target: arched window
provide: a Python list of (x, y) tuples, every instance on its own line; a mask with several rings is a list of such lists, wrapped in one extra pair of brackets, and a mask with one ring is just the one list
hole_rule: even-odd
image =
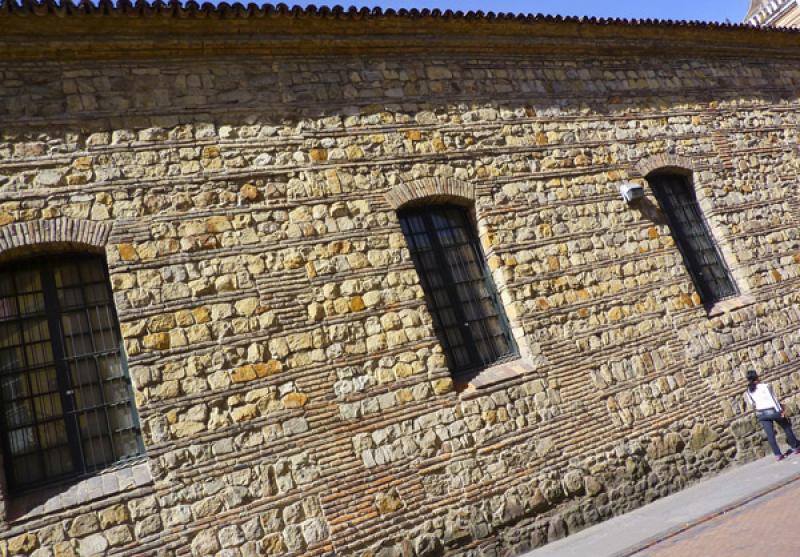
[(738, 290), (707, 225), (697, 201), (694, 190), (685, 176), (673, 173), (656, 173), (648, 176), (648, 180), (668, 220), (670, 228), (701, 298), (706, 305), (711, 305), (722, 299), (738, 295)]
[(482, 370), (490, 365), (516, 356), (517, 350), (494, 285), (485, 263), (481, 249), (466, 210), (455, 206), (427, 206), (420, 208), (406, 209), (399, 212), (400, 223), (421, 281), (434, 322), (434, 327), (446, 354), (452, 373), (462, 376)]
[(49, 483), (94, 472), (111, 464), (140, 454), (143, 450), (113, 299), (104, 259), (99, 256), (75, 256), (71, 255), (15, 261), (0, 268), (0, 423), (6, 478), (10, 491), (17, 492)]

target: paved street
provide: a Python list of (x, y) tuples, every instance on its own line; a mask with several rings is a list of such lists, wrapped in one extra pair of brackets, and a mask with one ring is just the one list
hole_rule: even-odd
[(800, 557), (800, 458), (796, 456), (777, 463), (770, 457), (731, 470), (649, 505), (528, 553), (523, 557), (692, 557), (701, 555), (705, 557), (751, 557), (762, 555), (773, 557)]

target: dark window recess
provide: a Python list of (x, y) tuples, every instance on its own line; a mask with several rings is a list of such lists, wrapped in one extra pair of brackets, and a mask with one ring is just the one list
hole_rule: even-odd
[(671, 231), (682, 254), (687, 267), (702, 300), (707, 305), (738, 294), (735, 284), (706, 224), (692, 188), (685, 177), (672, 174), (658, 174), (648, 178), (662, 209), (667, 217)]
[(457, 207), (445, 206), (434, 206), (399, 212), (399, 219), (426, 296), (433, 319), (434, 328), (445, 351), (451, 371), (463, 378), (492, 364), (516, 356), (517, 350), (493, 283), (486, 266), (482, 251), (465, 210)]
[(6, 477), (10, 491), (17, 492), (69, 478), (88, 474), (143, 452), (138, 421), (132, 399), (132, 392), (104, 260), (100, 257), (65, 256), (16, 262), (0, 271), (0, 421)]

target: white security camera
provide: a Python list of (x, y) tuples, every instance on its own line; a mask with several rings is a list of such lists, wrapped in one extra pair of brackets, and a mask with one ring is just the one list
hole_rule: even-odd
[(644, 197), (644, 189), (641, 185), (632, 183), (628, 183), (620, 186), (619, 191), (623, 198), (627, 203), (631, 203), (635, 201)]

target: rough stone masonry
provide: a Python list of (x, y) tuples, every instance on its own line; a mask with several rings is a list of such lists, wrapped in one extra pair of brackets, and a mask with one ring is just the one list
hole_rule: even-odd
[[(99, 555), (215, 555), (506, 556), (545, 543), (670, 493), (732, 464), (764, 454), (764, 443), (740, 397), (746, 368), (757, 368), (794, 414), (800, 401), (800, 252), (797, 148), (800, 119), (800, 33), (732, 25), (585, 20), (522, 16), (272, 7), (18, 3), (6, 0), (0, 7), (0, 257), (5, 265), (40, 252), (105, 254), (144, 439), (145, 454), (101, 473), (16, 498), (4, 491), (0, 508), (0, 554), (57, 557)], [(398, 219), (397, 208), (433, 200), (468, 205), (521, 356), (465, 385), (453, 381)], [(689, 174), (704, 215), (742, 294), (710, 308), (702, 303), (645, 176), (664, 167)], [(628, 206), (617, 189), (630, 181), (645, 186), (645, 200)]]

